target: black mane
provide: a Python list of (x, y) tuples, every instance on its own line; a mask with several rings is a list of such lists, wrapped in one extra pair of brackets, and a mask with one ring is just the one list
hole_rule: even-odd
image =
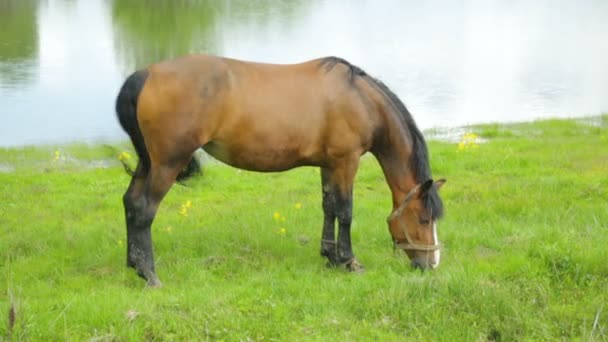
[[(382, 94), (383, 94), (394, 111), (398, 114), (400, 121), (404, 126), (405, 131), (410, 133), (412, 143), (412, 153), (409, 161), (409, 165), (413, 170), (417, 184), (421, 184), (430, 179), (432, 179), (427, 146), (423, 135), (416, 125), (413, 118), (401, 100), (381, 81), (369, 75), (364, 71), (358, 67), (339, 57), (327, 57), (321, 60), (320, 64), (326, 68), (326, 71), (330, 71), (336, 64), (343, 64), (349, 67), (349, 76), (351, 83), (357, 75), (362, 77), (367, 81)], [(433, 220), (443, 217), (443, 204), (436, 187), (431, 187), (422, 198), (425, 208), (431, 212)]]
[(367, 73), (360, 68), (339, 57), (332, 56), (324, 58), (320, 61), (321, 66), (325, 67), (326, 72), (328, 72), (337, 64), (341, 64), (346, 65), (349, 69), (349, 78), (351, 82), (355, 80), (355, 76), (368, 76)]

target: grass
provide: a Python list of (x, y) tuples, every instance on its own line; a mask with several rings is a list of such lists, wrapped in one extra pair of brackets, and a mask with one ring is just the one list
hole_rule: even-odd
[(405, 256), (393, 253), (384, 219), (390, 211), (390, 194), (374, 158), (364, 155), (356, 181), (353, 232), (354, 251), (368, 271), (360, 276), (340, 269), (327, 269), (318, 252), (322, 221), (318, 170), (309, 167), (278, 174), (260, 174), (241, 171), (216, 163), (208, 163), (204, 176), (191, 181), (188, 187), (175, 186), (164, 201), (153, 227), (158, 275), (165, 284), (161, 290), (148, 290), (132, 270), (125, 267), (125, 231), (121, 197), (129, 180), (115, 157), (129, 145), (38, 147), (0, 149), (0, 318), (0, 339), (125, 341), (132, 340), (488, 340), (608, 340), (608, 148), (608, 115), (585, 120), (554, 120), (512, 125), (489, 125), (464, 128), (477, 135), (469, 147), (459, 149), (457, 142), (429, 141), (434, 176), (449, 179), (442, 190), (447, 216), (439, 223), (439, 236), (445, 246), (439, 269), (424, 273), (411, 270)]

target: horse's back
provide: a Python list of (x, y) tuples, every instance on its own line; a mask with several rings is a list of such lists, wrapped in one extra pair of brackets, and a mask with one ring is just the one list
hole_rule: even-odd
[[(348, 68), (336, 65), (331, 72), (323, 66), (320, 59), (297, 64), (265, 64), (205, 55), (191, 55), (159, 63), (149, 67), (150, 77), (144, 91), (147, 97), (139, 114), (146, 116), (147, 130), (153, 131), (165, 140), (176, 141), (191, 148), (202, 147), (209, 153), (227, 163), (240, 168), (263, 171), (278, 171), (301, 165), (314, 165), (327, 166), (329, 160), (351, 153), (363, 153), (371, 141), (372, 127), (363, 101), (349, 78)], [(175, 133), (179, 138), (167, 136)]]

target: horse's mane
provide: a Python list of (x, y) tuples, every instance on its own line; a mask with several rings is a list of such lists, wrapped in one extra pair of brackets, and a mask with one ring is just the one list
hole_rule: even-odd
[(360, 68), (339, 57), (332, 56), (321, 59), (320, 64), (322, 66), (325, 68), (326, 72), (328, 72), (337, 64), (342, 64), (348, 67), (349, 73), (349, 78), (352, 83), (357, 75), (363, 77), (368, 76), (367, 73)]
[[(410, 134), (412, 142), (412, 152), (410, 156), (409, 165), (413, 170), (417, 184), (421, 184), (432, 178), (428, 154), (427, 146), (423, 135), (416, 125), (413, 118), (401, 100), (381, 81), (369, 75), (360, 68), (339, 57), (325, 57), (319, 63), (324, 67), (326, 71), (330, 71), (336, 64), (345, 64), (349, 69), (349, 78), (352, 84), (356, 77), (362, 77), (383, 95), (394, 112), (398, 114), (399, 120), (404, 126), (404, 130)], [(430, 211), (433, 219), (437, 219), (443, 217), (443, 204), (436, 188), (432, 186), (422, 199), (426, 209)]]

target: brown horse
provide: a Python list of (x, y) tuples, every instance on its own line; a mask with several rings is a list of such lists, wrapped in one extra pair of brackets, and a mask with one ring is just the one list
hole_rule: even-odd
[[(261, 172), (278, 172), (301, 166), (317, 166), (321, 168), (322, 198), (324, 221), (321, 242), (321, 255), (327, 258), (331, 265), (345, 265), (348, 270), (359, 271), (363, 269), (352, 252), (350, 233), (352, 214), (353, 183), (361, 155), (369, 151), (377, 158), (392, 193), (393, 211), (388, 220), (389, 230), (396, 247), (405, 251), (415, 267), (434, 268), (439, 264), (440, 245), (436, 233), (436, 221), (442, 216), (443, 208), (438, 192), (444, 180), (433, 182), (424, 138), (405, 106), (388, 87), (359, 68), (340, 58), (329, 57), (291, 65), (262, 64), (204, 55), (192, 55), (158, 63), (136, 72), (127, 78), (118, 95), (116, 109), (120, 123), (131, 139), (139, 159), (130, 184), (123, 198), (127, 225), (127, 265), (134, 268), (152, 287), (161, 285), (154, 268), (151, 234), (151, 225), (160, 202), (176, 180), (188, 175), (195, 163), (192, 153), (201, 148), (217, 159), (234, 167)], [(338, 221), (337, 243), (335, 233), (336, 217)]]

